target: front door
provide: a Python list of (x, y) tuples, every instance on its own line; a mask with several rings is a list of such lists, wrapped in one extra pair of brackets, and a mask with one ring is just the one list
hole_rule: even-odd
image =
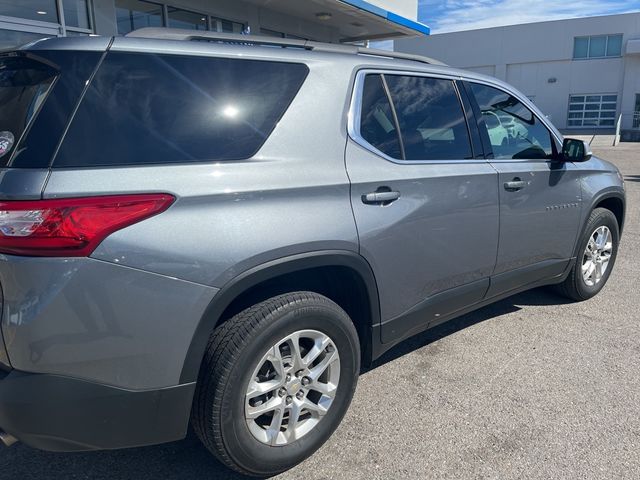
[(498, 88), (478, 83), (468, 83), (468, 89), (477, 101), (484, 127), (483, 135), (487, 138), (493, 151), (491, 163), (499, 174), (500, 216), (500, 235), (498, 256), (489, 296), (496, 295), (535, 281), (562, 273), (573, 255), (573, 251), (579, 228), (581, 201), (581, 188), (578, 170), (575, 164), (557, 161), (557, 151), (560, 147), (547, 127), (531, 110), (515, 97)]
[(496, 172), (484, 158), (475, 159), (464, 112), (456, 85), (452, 79), (361, 72), (358, 77), (350, 121), (350, 138), (346, 151), (346, 166), (352, 185), (352, 204), (360, 239), (361, 253), (373, 267), (379, 289), (382, 321), (381, 334), (383, 343), (392, 342), (424, 328), (438, 318), (483, 299), (496, 258), (498, 239), (498, 197)]

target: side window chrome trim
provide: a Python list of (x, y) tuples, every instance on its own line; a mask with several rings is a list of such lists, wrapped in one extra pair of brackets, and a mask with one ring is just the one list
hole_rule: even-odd
[(349, 109), (347, 126), (349, 138), (360, 146), (374, 154), (390, 162), (401, 165), (464, 164), (483, 164), (488, 163), (486, 159), (433, 160), (408, 160), (394, 159), (378, 149), (361, 136), (360, 132), (361, 114), (364, 83), (366, 75), (401, 75), (442, 79), (454, 81), (457, 80), (464, 80), (460, 76), (454, 75), (447, 75), (436, 73), (417, 72), (411, 71), (387, 69), (362, 69), (357, 72), (356, 75)]

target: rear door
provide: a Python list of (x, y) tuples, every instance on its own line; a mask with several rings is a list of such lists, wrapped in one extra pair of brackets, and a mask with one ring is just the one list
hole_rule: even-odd
[(483, 299), (495, 263), (498, 239), (498, 207), (497, 174), (483, 156), (479, 142), (471, 141), (461, 97), (453, 79), (389, 72), (361, 71), (357, 77), (350, 117), (350, 136), (346, 152), (346, 165), (352, 185), (352, 203), (360, 239), (361, 253), (370, 263), (376, 276), (380, 293), (383, 324), (381, 334), (383, 343), (395, 341), (425, 327), (440, 317)]
[(535, 281), (561, 274), (573, 254), (573, 249), (578, 231), (581, 205), (581, 189), (578, 169), (574, 164), (556, 161), (559, 145), (550, 131), (535, 113), (511, 93), (494, 86), (477, 83), (467, 83), (468, 90), (477, 101), (482, 135), (492, 151), (491, 163), (499, 175), (500, 209), (500, 235), (498, 257), (489, 295), (496, 295)]

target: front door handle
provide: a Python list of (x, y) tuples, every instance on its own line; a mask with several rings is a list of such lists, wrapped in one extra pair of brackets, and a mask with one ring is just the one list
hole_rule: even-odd
[(369, 193), (362, 196), (362, 202), (366, 204), (375, 205), (381, 205), (386, 206), (400, 198), (400, 192), (396, 191), (392, 191), (386, 188), (382, 187), (375, 192)]
[(505, 190), (510, 191), (518, 191), (524, 188), (527, 184), (526, 182), (521, 180), (521, 179), (517, 177), (512, 180), (513, 181), (505, 182), (504, 185)]

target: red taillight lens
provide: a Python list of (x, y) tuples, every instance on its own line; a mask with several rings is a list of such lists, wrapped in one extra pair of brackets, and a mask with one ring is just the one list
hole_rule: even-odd
[(173, 196), (166, 194), (129, 195), (28, 201), (8, 201), (0, 202), (0, 253), (33, 256), (63, 256), (74, 257), (90, 255), (101, 242), (111, 233), (165, 211), (176, 200)]

